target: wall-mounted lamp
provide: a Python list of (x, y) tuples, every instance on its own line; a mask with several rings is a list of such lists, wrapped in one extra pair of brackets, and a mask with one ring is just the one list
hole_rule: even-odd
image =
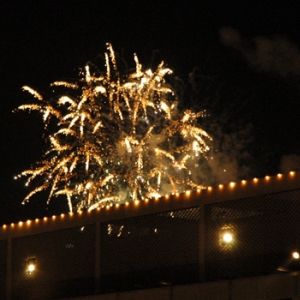
[(26, 260), (26, 268), (25, 270), (28, 275), (33, 275), (31, 274), (35, 273), (36, 269), (37, 261), (35, 257), (31, 257)]
[(283, 272), (287, 272), (296, 271), (300, 270), (300, 253), (297, 251), (293, 251), (290, 255), (277, 269), (277, 271)]
[(295, 251), (292, 253), (293, 260), (294, 259), (298, 260), (300, 257), (300, 256), (299, 252)]
[(222, 248), (226, 247), (225, 248), (231, 247), (235, 241), (235, 231), (233, 226), (231, 225), (225, 225), (220, 229), (219, 236), (219, 244)]

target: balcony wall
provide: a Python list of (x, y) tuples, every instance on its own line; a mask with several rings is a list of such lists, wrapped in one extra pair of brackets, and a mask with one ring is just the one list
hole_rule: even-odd
[[(260, 285), (269, 287), (269, 291), (264, 291), (266, 299), (274, 299), (272, 291), (283, 289), (292, 290), (292, 297), (298, 295), (299, 277), (280, 274), (282, 270), (289, 272), (300, 270), (299, 260), (293, 260), (290, 253), (300, 250), (300, 173), (290, 173), (289, 174), (250, 180), (176, 195), (171, 195), (158, 199), (104, 208), (90, 212), (81, 212), (7, 225), (0, 227), (0, 299), (49, 299), (70, 298), (79, 296), (100, 299), (138, 299), (131, 295), (145, 295), (146, 291), (154, 295), (151, 299), (183, 299), (180, 295), (187, 293), (191, 299), (258, 299)], [(225, 232), (231, 233), (232, 241), (226, 243), (222, 238)], [(29, 261), (34, 261), (35, 270), (31, 272), (26, 271)], [(290, 298), (290, 292), (283, 291), (280, 295), (281, 299)], [(258, 278), (248, 281), (252, 276)]]

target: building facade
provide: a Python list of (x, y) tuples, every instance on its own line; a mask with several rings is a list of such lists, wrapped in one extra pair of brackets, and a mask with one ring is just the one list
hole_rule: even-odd
[(291, 172), (287, 174), (232, 183), (195, 191), (188, 191), (182, 194), (168, 195), (158, 199), (104, 207), (99, 210), (57, 216), (0, 226), (0, 299), (138, 299), (259, 299), (299, 299), (300, 295), (300, 199), (300, 173)]

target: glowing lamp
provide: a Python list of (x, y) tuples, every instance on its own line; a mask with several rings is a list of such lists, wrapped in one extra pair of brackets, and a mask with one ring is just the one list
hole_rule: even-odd
[(28, 275), (32, 275), (32, 273), (36, 271), (36, 258), (30, 258), (26, 260), (26, 272)]
[(228, 233), (224, 233), (222, 239), (223, 237), (223, 241), (226, 243), (231, 243), (233, 241), (233, 237), (231, 233), (227, 232)]
[(32, 264), (29, 264), (27, 269), (29, 273), (30, 272), (33, 272), (35, 269), (35, 265), (31, 263)]
[(293, 251), (290, 256), (281, 263), (277, 269), (278, 271), (283, 272), (291, 272), (297, 270), (298, 272), (299, 268), (299, 264), (298, 260), (300, 259), (300, 253), (297, 251)]
[(225, 249), (233, 244), (235, 239), (234, 237), (235, 237), (234, 229), (232, 225), (224, 225), (221, 229), (219, 235), (219, 244), (222, 248), (225, 247)]

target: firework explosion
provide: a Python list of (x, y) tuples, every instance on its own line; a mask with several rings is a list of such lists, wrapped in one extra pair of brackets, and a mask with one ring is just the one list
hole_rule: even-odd
[(165, 81), (164, 76), (173, 72), (161, 63), (153, 73), (150, 69), (144, 72), (135, 54), (136, 72), (121, 76), (117, 66), (115, 54), (109, 43), (108, 50), (105, 54), (105, 72), (98, 74), (91, 74), (89, 66), (80, 74), (81, 78), (76, 84), (60, 81), (52, 83), (52, 87), (68, 89), (66, 95), (54, 100), (47, 100), (38, 92), (27, 86), (22, 87), (37, 99), (35, 104), (21, 105), (18, 110), (37, 110), (42, 113), (45, 126), (54, 122), (57, 132), (48, 136), (49, 149), (44, 155), (43, 159), (35, 164), (31, 169), (24, 171), (15, 178), (27, 176), (26, 186), (38, 178), (42, 178), (42, 184), (38, 185), (24, 198), (23, 203), (27, 202), (36, 193), (45, 190), (49, 190), (48, 204), (53, 196), (66, 195), (70, 211), (86, 209), (91, 210), (103, 205), (149, 199), (171, 193), (202, 187), (195, 179), (200, 167), (199, 160), (204, 157), (209, 148), (207, 142), (212, 139), (205, 131), (197, 126), (197, 119), (203, 116), (203, 112), (195, 113), (189, 110), (179, 114), (176, 108), (176, 93)]

